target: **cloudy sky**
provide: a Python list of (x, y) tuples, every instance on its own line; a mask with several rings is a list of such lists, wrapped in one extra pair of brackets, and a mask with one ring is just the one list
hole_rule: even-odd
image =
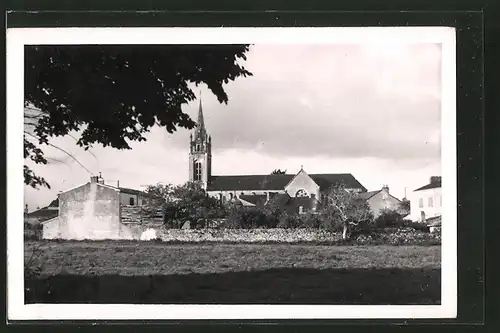
[[(224, 86), (230, 99), (227, 105), (222, 104), (203, 86), (195, 89), (201, 92), (206, 125), (213, 142), (213, 175), (266, 174), (277, 168), (285, 169), (290, 173), (297, 173), (302, 165), (307, 173), (351, 173), (369, 190), (377, 190), (384, 184), (388, 184), (393, 195), (400, 198), (414, 189), (427, 183), (430, 175), (441, 175), (441, 120), (441, 48), (439, 44), (378, 45), (270, 45), (258, 44), (251, 47), (245, 67), (253, 73), (253, 77), (239, 79)], [(147, 142), (132, 144), (133, 150), (121, 151), (96, 146), (88, 152), (78, 148), (73, 138), (54, 139), (51, 143), (70, 152), (88, 169), (96, 174), (100, 171), (107, 183), (139, 189), (146, 185), (162, 182), (180, 184), (188, 180), (188, 150), (189, 132), (183, 129), (171, 135), (159, 127), (149, 133)], [(25, 200), (31, 211), (38, 206), (42, 207), (54, 199), (59, 191), (87, 182), (90, 176), (84, 168), (60, 151), (49, 147), (44, 150), (51, 164), (43, 166), (33, 166), (34, 171), (45, 178), (52, 186), (52, 190), (25, 188)], [(197, 113), (198, 100), (185, 107), (185, 112), (195, 117)]]

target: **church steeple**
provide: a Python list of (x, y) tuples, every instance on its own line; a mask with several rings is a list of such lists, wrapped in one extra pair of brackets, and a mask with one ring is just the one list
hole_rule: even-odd
[(206, 187), (211, 175), (211, 138), (208, 134), (205, 126), (201, 96), (201, 91), (200, 93), (200, 97), (197, 123), (193, 133), (190, 136), (190, 153), (189, 158), (190, 162), (189, 171), (189, 181), (194, 182), (200, 182), (206, 190)]
[(206, 130), (204, 120), (202, 104), (201, 93), (200, 91), (200, 97), (198, 115), (197, 123), (195, 133), (195, 140), (198, 139), (205, 139), (207, 135), (206, 134)]

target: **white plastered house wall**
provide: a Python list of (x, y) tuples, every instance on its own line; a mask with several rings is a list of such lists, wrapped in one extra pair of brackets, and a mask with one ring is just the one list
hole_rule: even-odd
[(410, 204), (410, 220), (418, 222), (422, 222), (422, 217), (424, 213), (425, 219), (434, 217), (441, 216), (442, 212), (442, 194), (441, 187), (437, 187), (435, 188), (415, 191), (411, 193)]

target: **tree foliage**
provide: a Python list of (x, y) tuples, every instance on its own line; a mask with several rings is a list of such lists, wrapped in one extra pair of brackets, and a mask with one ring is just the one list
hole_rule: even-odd
[(272, 171), (271, 174), (272, 175), (277, 175), (286, 174), (286, 170), (276, 169)]
[(147, 205), (149, 211), (156, 211), (161, 210), (164, 215), (164, 222), (169, 227), (180, 227), (183, 222), (189, 220), (194, 227), (206, 227), (209, 220), (221, 217), (225, 215), (225, 210), (218, 200), (207, 195), (205, 191), (196, 183), (189, 182), (185, 184), (177, 186), (159, 184), (154, 186), (150, 186), (145, 190), (149, 198)]
[[(367, 202), (361, 198), (356, 193), (349, 191), (342, 184), (337, 186), (333, 187), (326, 193), (325, 198), (326, 198), (322, 212), (332, 224), (331, 228), (336, 228), (341, 226), (343, 231), (343, 239), (346, 239), (349, 228), (360, 227), (364, 224), (370, 223), (373, 219), (373, 215)], [(340, 225), (335, 225), (337, 223)]]
[[(228, 103), (228, 97), (222, 85), (237, 78), (253, 75), (238, 62), (246, 59), (246, 53), (249, 49), (248, 45), (94, 45), (79, 46), (67, 45), (63, 46), (31, 46), (25, 48), (25, 122), (33, 126), (33, 141), (27, 146), (25, 137), (25, 158), (30, 157), (36, 163), (44, 163), (43, 153), (36, 145), (47, 144), (50, 137), (67, 135), (72, 131), (81, 131), (76, 144), (87, 149), (95, 144), (121, 149), (130, 149), (129, 141), (146, 141), (145, 135), (155, 124), (164, 128), (172, 134), (178, 127), (190, 129), (196, 124), (182, 109), (183, 105), (195, 99), (195, 95), (189, 87), (189, 83), (205, 83), (221, 103)], [(34, 187), (49, 184), (25, 167), (25, 183)], [(26, 108), (37, 112), (26, 112)]]
[(403, 198), (400, 204), (400, 207), (399, 207), (402, 214), (409, 214), (410, 212), (410, 201), (408, 199), (404, 198)]

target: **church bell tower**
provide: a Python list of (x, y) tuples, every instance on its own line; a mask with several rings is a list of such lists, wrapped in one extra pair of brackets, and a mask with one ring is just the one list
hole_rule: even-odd
[(211, 161), (212, 157), (211, 152), (211, 138), (208, 134), (205, 127), (202, 107), (201, 96), (200, 99), (197, 124), (193, 133), (190, 134), (190, 143), (189, 166), (189, 181), (200, 183), (203, 189), (207, 190), (207, 185), (211, 176)]

